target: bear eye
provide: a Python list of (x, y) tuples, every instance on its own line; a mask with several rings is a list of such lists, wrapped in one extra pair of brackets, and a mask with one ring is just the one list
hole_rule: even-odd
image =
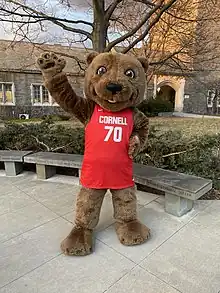
[(130, 69), (126, 71), (125, 74), (127, 76), (131, 78), (135, 78), (135, 72), (131, 69)]
[(97, 69), (97, 73), (98, 75), (102, 75), (107, 72), (107, 69), (103, 66), (102, 66)]

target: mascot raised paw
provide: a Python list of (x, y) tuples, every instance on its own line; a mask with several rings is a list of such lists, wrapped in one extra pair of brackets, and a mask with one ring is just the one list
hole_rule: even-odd
[(77, 95), (68, 81), (66, 74), (62, 71), (66, 63), (64, 59), (58, 57), (52, 53), (45, 53), (38, 58), (37, 63), (42, 72), (45, 85), (53, 98), (64, 110), (72, 114), (85, 125), (85, 147), (80, 179), (82, 187), (77, 197), (75, 223), (71, 233), (61, 242), (61, 248), (66, 255), (87, 255), (93, 251), (93, 231), (98, 223), (102, 203), (107, 190), (111, 191), (114, 210), (115, 228), (119, 241), (125, 245), (136, 245), (145, 242), (150, 235), (150, 230), (137, 219), (137, 204), (135, 186), (133, 178), (133, 157), (144, 147), (148, 134), (148, 118), (141, 112), (135, 108), (143, 100), (145, 90), (147, 63), (146, 59), (119, 53), (100, 53), (93, 52), (88, 55), (87, 60), (88, 67), (85, 76), (84, 90), (86, 98)]

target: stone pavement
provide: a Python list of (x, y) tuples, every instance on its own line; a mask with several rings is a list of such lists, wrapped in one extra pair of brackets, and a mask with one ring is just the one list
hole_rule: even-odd
[(96, 230), (95, 251), (92, 255), (84, 257), (69, 257), (62, 255), (59, 246), (60, 242), (71, 230), (75, 197), (79, 189), (74, 179), (59, 175), (45, 181), (37, 180), (34, 173), (25, 173), (13, 178), (4, 177), (3, 170), (0, 174), (0, 293), (127, 293), (178, 293), (220, 293), (220, 201), (197, 201), (193, 210), (188, 214), (180, 218), (165, 214), (163, 206), (163, 197), (138, 191), (139, 213), (140, 219), (151, 228), (152, 234), (151, 238), (146, 244), (134, 247), (125, 247), (118, 242), (113, 226), (112, 207), (110, 195), (106, 195), (99, 224)]

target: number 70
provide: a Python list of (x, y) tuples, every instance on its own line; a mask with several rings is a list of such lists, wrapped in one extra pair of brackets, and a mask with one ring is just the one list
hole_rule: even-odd
[(113, 136), (113, 141), (116, 142), (121, 142), (122, 140), (122, 127), (106, 126), (105, 125), (104, 129), (108, 130), (107, 134), (104, 140), (104, 141), (108, 142), (111, 136), (112, 134)]

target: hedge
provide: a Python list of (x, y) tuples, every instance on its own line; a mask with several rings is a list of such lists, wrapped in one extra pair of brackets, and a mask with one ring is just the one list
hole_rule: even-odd
[[(219, 189), (220, 168), (220, 135), (205, 135), (202, 139), (196, 137), (188, 139), (183, 137), (180, 131), (172, 131), (160, 132), (151, 126), (148, 142), (144, 150), (136, 156), (134, 160), (138, 163), (147, 164), (166, 169), (173, 170), (212, 179), (214, 184), (215, 188)], [(28, 124), (6, 123), (4, 128), (0, 129), (0, 149), (5, 150), (20, 150), (49, 151), (67, 153), (84, 154), (84, 129), (69, 127), (61, 125), (57, 125), (52, 121), (47, 119), (41, 123), (37, 124), (32, 123)]]

